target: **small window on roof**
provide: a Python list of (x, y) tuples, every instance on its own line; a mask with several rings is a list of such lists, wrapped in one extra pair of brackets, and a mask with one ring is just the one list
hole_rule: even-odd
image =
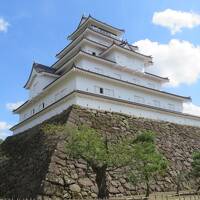
[(96, 52), (92, 52), (92, 55), (95, 56), (96, 56)]

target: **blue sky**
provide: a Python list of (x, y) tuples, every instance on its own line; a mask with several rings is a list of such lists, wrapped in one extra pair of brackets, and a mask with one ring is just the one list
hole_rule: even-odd
[[(22, 0), (1, 0), (0, 5), (0, 75), (1, 73), (0, 86), (1, 95), (0, 102), (0, 138), (5, 138), (9, 133), (6, 129), (18, 122), (18, 117), (13, 115), (8, 108), (11, 103), (15, 103), (23, 101), (27, 99), (27, 91), (22, 88), (29, 75), (33, 61), (48, 65), (56, 61), (55, 54), (69, 43), (66, 38), (76, 27), (82, 15), (86, 15), (90, 14), (96, 18), (126, 30), (124, 38), (131, 43), (136, 43), (142, 46), (142, 51), (148, 53), (152, 50), (156, 63), (158, 70), (158, 74), (165, 75), (172, 74), (172, 80), (177, 78), (178, 82), (172, 84), (164, 89), (172, 92), (187, 96), (192, 96), (194, 104), (200, 105), (200, 66), (197, 61), (200, 60), (200, 17), (200, 1), (197, 0), (183, 1), (178, 0), (174, 1), (154, 0), (156, 1), (142, 0), (138, 1), (134, 0), (75, 0), (71, 1), (61, 0), (36, 0), (32, 1)], [(173, 19), (180, 26), (178, 32), (169, 26), (174, 23)], [(172, 49), (173, 55), (166, 55), (166, 52)], [(165, 20), (166, 15), (171, 15), (169, 19)], [(200, 108), (196, 107), (192, 107), (193, 111)], [(180, 74), (182, 64), (184, 70)], [(181, 19), (176, 19), (180, 13)], [(163, 52), (158, 49), (163, 47)], [(155, 15), (155, 13), (161, 13), (161, 15)], [(180, 66), (175, 71), (176, 66)], [(186, 16), (190, 21), (184, 18)], [(163, 12), (169, 9), (168, 12)], [(187, 13), (191, 14), (188, 17)], [(192, 59), (194, 54), (195, 59)], [(168, 66), (171, 66), (167, 71)]]

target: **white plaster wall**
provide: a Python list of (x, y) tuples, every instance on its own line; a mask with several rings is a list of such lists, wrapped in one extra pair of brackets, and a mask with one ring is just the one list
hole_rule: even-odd
[(42, 110), (43, 109), (42, 105), (44, 102), (45, 107), (49, 106), (50, 105), (58, 100), (71, 92), (76, 89), (76, 79), (72, 76), (67, 78), (66, 78), (56, 85), (49, 90), (41, 97), (36, 100), (29, 106), (20, 113), (20, 122), (28, 118), (33, 115), (33, 110), (34, 108), (34, 113), (36, 113)]
[(161, 89), (161, 83), (157, 81), (153, 80), (149, 78), (140, 77), (136, 74), (125, 71), (125, 69), (123, 72), (123, 67), (121, 66), (115, 66), (107, 64), (104, 64), (100, 61), (93, 60), (85, 57), (80, 58), (82, 59), (76, 61), (76, 65), (81, 68), (102, 74), (112, 77), (116, 78), (120, 78), (122, 80), (137, 84), (159, 90)]
[(49, 76), (47, 75), (37, 74), (33, 81), (29, 90), (29, 99), (31, 99), (36, 96), (42, 91), (44, 87), (51, 83), (51, 82), (55, 80), (55, 77)]
[(88, 43), (87, 44), (83, 44), (81, 47), (82, 50), (88, 53), (92, 54), (94, 52), (97, 54), (95, 55), (99, 55), (105, 48), (98, 47), (93, 44), (89, 43), (91, 44)]
[(35, 126), (52, 117), (59, 114), (71, 106), (71, 105), (76, 104), (77, 104), (77, 102), (76, 98), (72, 96), (73, 97), (69, 97), (64, 100), (63, 101), (53, 105), (52, 107), (39, 113), (39, 116), (34, 117), (34, 118), (29, 121), (25, 122), (12, 132), (14, 133), (12, 134), (16, 134), (22, 132)]
[[(126, 100), (133, 102), (141, 103), (153, 106), (156, 106), (160, 108), (169, 109), (176, 111), (182, 112), (182, 100), (174, 99), (176, 98), (163, 96), (160, 94), (154, 94), (153, 92), (149, 91), (143, 91), (133, 86), (129, 86), (124, 84), (119, 83), (108, 80), (104, 80), (100, 78), (96, 78), (89, 75), (83, 74), (82, 74), (78, 76), (77, 81), (77, 89), (94, 93), (98, 93), (99, 95), (99, 91), (97, 92), (95, 88), (98, 87), (102, 87), (102, 88), (111, 90), (110, 94), (114, 93), (113, 97)], [(155, 105), (155, 101), (158, 101), (160, 105)], [(174, 106), (174, 108), (170, 108), (170, 104)]]
[(196, 117), (189, 116), (185, 116), (180, 114), (173, 113), (169, 113), (164, 111), (160, 111), (148, 108), (143, 107), (139, 107), (135, 105), (133, 105), (122, 103), (116, 101), (108, 100), (102, 98), (89, 96), (90, 95), (78, 94), (72, 94), (61, 101), (55, 104), (51, 107), (39, 113), (38, 112), (38, 116), (33, 117), (30, 121), (28, 120), (23, 123), (17, 128), (12, 133), (16, 134), (24, 131), (35, 126), (52, 117), (60, 113), (65, 110), (69, 107), (74, 104), (93, 109), (109, 111), (113, 112), (117, 112), (144, 118), (157, 120), (160, 121), (165, 121), (186, 125), (196, 126), (200, 127), (200, 119)]
[(170, 122), (184, 125), (188, 125), (200, 127), (200, 119), (193, 117), (164, 112), (165, 111), (159, 111), (151, 109), (143, 108), (128, 104), (124, 104), (114, 101), (103, 100), (99, 98), (89, 97), (85, 95), (80, 95), (77, 99), (77, 104), (84, 107), (89, 108), (102, 110), (116, 112), (122, 113), (130, 115), (135, 115), (133, 116), (140, 117), (161, 121), (166, 121)]
[(144, 67), (145, 61), (133, 55), (116, 50), (114, 50), (110, 53), (105, 55), (105, 59), (106, 58), (113, 60), (114, 58), (114, 61), (118, 64), (122, 66), (125, 66), (131, 69), (141, 71), (139, 72), (144, 72)]
[[(168, 97), (169, 98), (160, 95), (156, 95), (147, 91), (140, 90), (135, 87), (126, 85), (108, 80), (107, 80), (89, 75), (86, 73), (74, 71), (68, 76), (63, 77), (61, 81), (44, 93), (43, 93), (42, 97), (36, 97), (32, 104), (30, 105), (20, 113), (20, 120), (22, 121), (34, 115), (39, 112), (43, 114), (43, 108), (40, 107), (41, 103), (45, 103), (45, 108), (53, 104), (60, 99), (71, 92), (75, 90), (80, 90), (93, 93), (99, 94), (99, 89), (101, 86), (104, 90), (104, 95), (105, 95), (119, 99), (127, 100), (132, 102), (143, 103), (149, 105), (154, 106), (154, 100), (160, 101), (160, 105), (158, 107), (162, 108), (169, 109), (168, 104), (174, 104), (174, 111), (182, 112), (182, 101), (178, 100)], [(176, 122), (176, 118), (170, 118), (170, 113), (167, 116), (156, 114), (157, 111), (148, 113), (148, 114), (142, 109), (141, 108), (133, 113), (128, 113), (129, 108), (124, 106), (119, 107), (119, 104), (115, 109), (115, 104), (111, 107), (106, 102), (105, 106), (103, 98), (101, 104), (94, 102), (94, 106), (90, 102), (91, 97), (90, 97), (82, 103), (73, 100), (74, 104), (82, 105), (97, 109), (110, 110), (130, 114), (134, 114), (137, 116), (142, 116), (147, 118), (156, 119), (161, 119), (167, 121)], [(18, 133), (37, 124), (61, 112), (68, 107), (68, 105), (59, 107), (55, 104), (46, 114), (46, 110), (44, 115), (42, 114), (42, 116), (30, 121), (31, 122), (26, 122), (26, 127), (18, 129), (18, 128), (13, 132)], [(180, 120), (180, 123), (186, 123), (185, 118)], [(142, 102), (139, 100), (135, 97), (139, 97), (143, 98)], [(73, 105), (70, 102), (69, 105)], [(32, 112), (34, 108), (34, 113)], [(193, 123), (189, 125), (194, 125)]]
[(105, 36), (101, 36), (97, 34), (90, 31), (87, 31), (85, 35), (85, 37), (89, 39), (97, 42), (106, 46), (110, 46), (112, 44), (113, 40), (114, 39), (106, 38)]
[[(33, 101), (34, 103), (31, 104), (25, 109), (20, 113), (20, 122), (26, 119), (45, 108), (71, 92), (76, 89), (79, 89), (85, 91), (95, 92), (95, 86), (102, 86), (101, 80), (96, 81), (98, 80), (93, 79), (93, 80), (82, 77), (79, 83), (80, 87), (76, 85), (76, 80), (75, 76), (71, 76), (69, 79), (69, 77), (63, 80), (58, 84), (56, 85), (51, 89), (46, 94), (39, 98), (35, 97), (38, 99)], [(122, 85), (119, 90), (118, 86), (117, 85), (116, 87), (115, 85), (111, 87), (112, 89), (113, 87), (114, 93), (116, 98), (123, 98), (126, 100), (134, 101), (134, 96), (129, 94), (131, 92), (124, 89)], [(104, 74), (104, 72), (100, 66), (99, 67), (93, 66), (92, 70), (98, 73), (100, 73)], [(104, 87), (109, 89), (110, 88), (110, 86), (114, 83), (110, 82), (105, 85), (105, 84), (103, 80), (103, 85)], [(114, 73), (110, 75), (116, 78), (121, 78), (116, 76), (120, 75), (111, 71), (108, 73)], [(148, 102), (145, 100), (147, 104), (151, 105), (153, 104), (151, 100)], [(145, 95), (143, 94), (138, 94), (138, 93), (134, 95), (143, 96)], [(177, 105), (175, 109), (180, 110), (182, 109), (178, 107)], [(108, 75), (106, 71), (105, 73), (107, 75)], [(109, 69), (112, 70), (112, 68)], [(92, 81), (91, 83), (89, 82)], [(120, 95), (123, 94), (125, 95)]]

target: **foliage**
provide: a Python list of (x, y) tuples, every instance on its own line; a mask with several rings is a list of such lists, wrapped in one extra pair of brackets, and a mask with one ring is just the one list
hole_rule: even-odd
[(176, 176), (174, 176), (174, 182), (176, 186), (176, 194), (178, 195), (181, 189), (181, 183), (182, 183), (190, 177), (188, 177), (189, 173), (185, 170), (181, 169), (182, 170), (177, 171)]
[(0, 139), (0, 145), (4, 142), (2, 141), (4, 140)]
[(133, 147), (133, 139), (108, 140), (106, 135), (103, 138), (103, 135), (99, 133), (94, 129), (90, 128), (86, 126), (82, 126), (78, 127), (65, 125), (47, 125), (44, 130), (47, 132), (58, 132), (56, 131), (67, 133), (66, 150), (70, 157), (77, 159), (84, 159), (96, 174), (96, 181), (98, 188), (98, 198), (103, 199), (108, 198), (109, 194), (108, 194), (106, 173), (108, 170), (112, 170), (116, 168), (128, 165), (134, 154)]
[(195, 180), (197, 184), (197, 191), (200, 190), (200, 151), (196, 151), (198, 152), (194, 152), (192, 158), (193, 156), (192, 169), (191, 174)]
[(120, 140), (119, 141), (115, 143), (111, 143), (107, 138), (103, 138), (95, 129), (89, 128), (85, 126), (82, 126), (78, 128), (73, 128), (73, 130), (69, 136), (67, 145), (66, 145), (68, 153), (73, 157), (77, 158), (81, 158), (87, 161), (89, 164), (98, 166), (107, 165), (107, 167), (119, 167), (123, 165), (129, 161), (130, 160), (131, 150), (133, 154), (133, 152), (131, 147), (131, 143), (128, 139)]
[(135, 139), (129, 138), (117, 139), (113, 140), (108, 140), (106, 135), (100, 134), (94, 129), (90, 128), (86, 126), (82, 126), (78, 127), (65, 125), (49, 125), (44, 128), (48, 132), (61, 132), (66, 133), (67, 140), (66, 145), (66, 150), (70, 157), (77, 159), (84, 159), (96, 174), (96, 181), (98, 188), (98, 198), (102, 199), (108, 198), (108, 193), (106, 175), (106, 171), (111, 170), (124, 166), (128, 166), (130, 170), (127, 173), (131, 182), (134, 183), (138, 183), (138, 182), (146, 184), (146, 196), (149, 196), (150, 190), (150, 184), (153, 179), (156, 175), (161, 174), (166, 170), (167, 166), (167, 162), (163, 155), (159, 153), (156, 149), (155, 140), (155, 136), (152, 132), (146, 131), (138, 135)]
[(146, 185), (146, 197), (148, 197), (150, 193), (150, 184), (153, 180), (153, 179), (156, 175), (160, 175), (164, 173), (167, 168), (167, 161), (162, 154), (157, 151), (155, 143), (155, 136), (152, 132), (148, 131), (139, 134), (135, 140), (133, 144), (134, 144), (134, 156), (132, 162), (130, 166), (131, 169), (128, 174), (129, 178), (130, 181), (135, 184), (138, 183), (145, 183)]

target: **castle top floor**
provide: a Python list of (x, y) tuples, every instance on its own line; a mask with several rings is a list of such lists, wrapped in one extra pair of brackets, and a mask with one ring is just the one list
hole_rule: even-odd
[(69, 41), (70, 40), (74, 40), (87, 28), (89, 28), (106, 35), (111, 37), (115, 39), (121, 39), (121, 37), (125, 31), (122, 29), (117, 28), (110, 25), (106, 23), (100, 21), (96, 19), (89, 15), (88, 17), (82, 16), (81, 20), (80, 21), (78, 26), (75, 31), (68, 36)]

